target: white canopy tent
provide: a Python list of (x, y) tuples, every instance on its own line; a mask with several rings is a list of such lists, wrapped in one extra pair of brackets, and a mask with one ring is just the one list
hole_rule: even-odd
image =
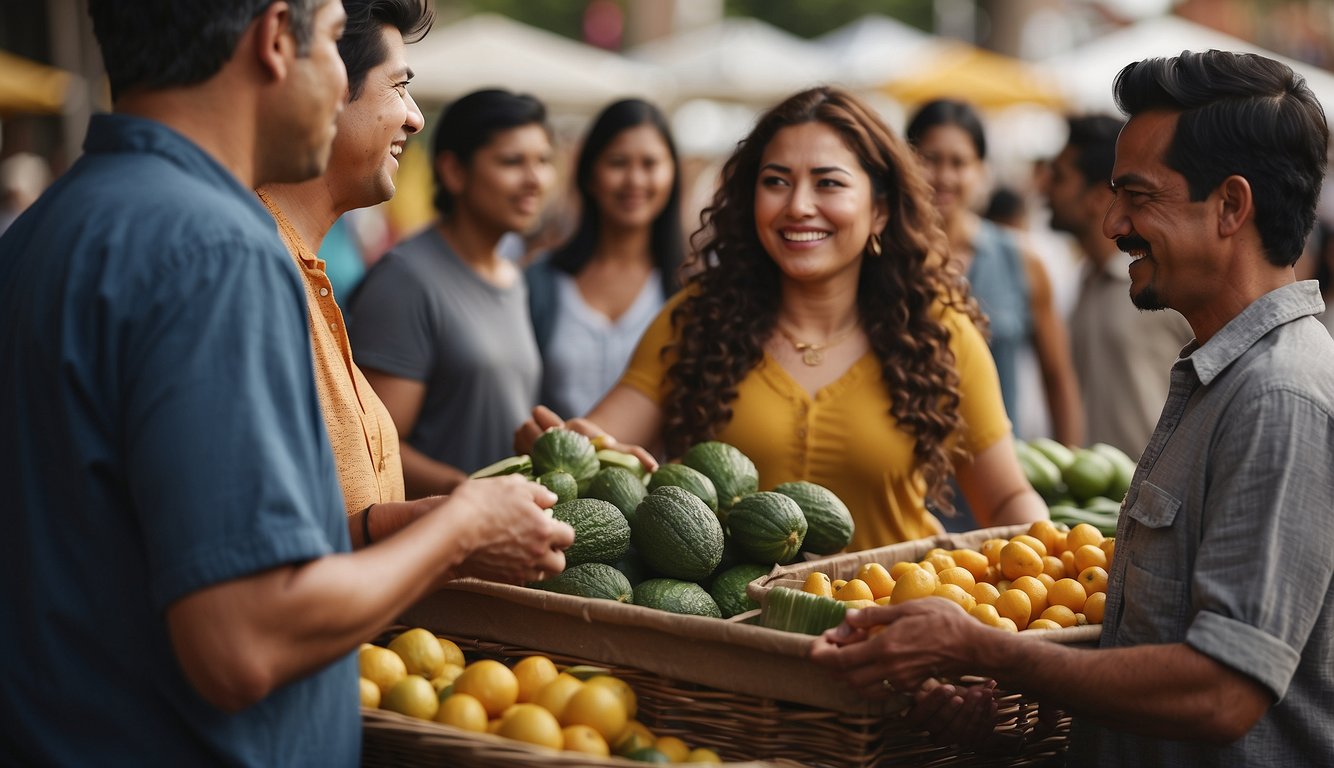
[(942, 43), (941, 39), (890, 17), (878, 14), (868, 14), (815, 40), (816, 44), (826, 51), (833, 63), (835, 71), (834, 79), (850, 88), (861, 89), (877, 88), (931, 55)]
[(679, 99), (710, 99), (768, 106), (803, 88), (829, 81), (834, 73), (831, 59), (823, 49), (761, 21), (749, 18), (726, 18), (714, 24), (636, 47), (627, 52), (632, 59), (654, 65), (673, 73)]
[(640, 63), (495, 14), (478, 14), (432, 30), (423, 40), (407, 48), (408, 61), (415, 73), (411, 92), (421, 101), (445, 102), (480, 88), (501, 87), (538, 97), (555, 110), (590, 113), (618, 98), (634, 96), (657, 101), (669, 100), (673, 89), (670, 74), (650, 64)]
[(1079, 111), (1118, 113), (1111, 93), (1114, 78), (1125, 65), (1145, 58), (1178, 55), (1184, 50), (1200, 51), (1214, 49), (1258, 54), (1283, 62), (1305, 77), (1308, 84), (1327, 111), (1334, 110), (1334, 74), (1309, 64), (1290, 59), (1251, 43), (1175, 16), (1163, 16), (1145, 20), (1115, 31), (1069, 51), (1050, 57), (1040, 63), (1060, 84), (1070, 104)]

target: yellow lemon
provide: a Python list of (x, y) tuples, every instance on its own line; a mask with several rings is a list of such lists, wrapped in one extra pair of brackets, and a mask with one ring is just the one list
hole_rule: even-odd
[(954, 567), (945, 569), (937, 574), (938, 581), (943, 584), (953, 584), (959, 586), (966, 592), (971, 590), (976, 583), (976, 579), (969, 570), (961, 566)]
[(985, 582), (982, 582), (975, 585), (970, 592), (978, 604), (993, 605), (1001, 592), (993, 585)]
[(1113, 557), (1115, 549), (1115, 537), (1109, 537), (1104, 539), (1102, 543), (1098, 546), (1103, 550), (1106, 557), (1107, 565), (1103, 567), (1110, 567)]
[(1045, 572), (1038, 575), (1036, 578), (1050, 591), (1051, 587), (1055, 584), (1056, 579), (1047, 573)]
[(1073, 552), (1077, 551), (1080, 546), (1087, 545), (1099, 546), (1104, 539), (1103, 534), (1095, 527), (1086, 523), (1081, 523), (1071, 528), (1067, 534), (1065, 550)]
[(513, 672), (498, 661), (485, 659), (477, 661), (466, 667), (464, 671), (454, 682), (454, 693), (464, 693), (472, 696), (482, 703), (490, 717), (497, 717), (517, 701), (519, 683)]
[(1025, 534), (1020, 534), (1011, 538), (1011, 542), (1015, 542), (1024, 543), (1036, 552), (1040, 558), (1048, 555), (1048, 549), (1042, 541), (1035, 537)]
[(487, 732), (488, 718), (485, 708), (480, 701), (470, 695), (456, 693), (442, 700), (434, 718), (436, 722), (473, 732)]
[(1054, 523), (1050, 520), (1040, 520), (1032, 523), (1026, 534), (1042, 543), (1044, 547), (1044, 555), (1051, 555), (1055, 553), (1060, 532)]
[(540, 690), (534, 702), (545, 708), (559, 719), (571, 696), (585, 685), (584, 682), (566, 673), (560, 673), (556, 679), (549, 683)]
[(1020, 589), (1028, 595), (1030, 600), (1030, 617), (1038, 617), (1048, 607), (1048, 590), (1044, 583), (1035, 577), (1029, 576), (1023, 576), (1013, 581), (1009, 589)]
[(721, 759), (719, 755), (712, 750), (705, 748), (700, 747), (690, 750), (684, 762), (691, 763), (721, 764)]
[(840, 588), (847, 583), (847, 580), (841, 579), (835, 579), (831, 581), (831, 592)]
[(1099, 546), (1086, 544), (1079, 547), (1074, 553), (1075, 567), (1081, 572), (1092, 567), (1106, 568), (1107, 564), (1106, 552)]
[(451, 663), (447, 663), (441, 673), (436, 677), (431, 679), (431, 682), (438, 692), (443, 690), (451, 685), (464, 671), (464, 667)]
[(533, 655), (520, 660), (513, 668), (513, 672), (518, 684), (518, 692), (516, 701), (521, 703), (534, 701), (539, 691), (547, 684), (556, 679), (559, 673), (555, 665), (549, 658), (539, 655)]
[(987, 557), (989, 565), (998, 565), (1000, 561), (1000, 553), (1004, 546), (1008, 543), (1005, 539), (994, 538), (984, 541), (980, 548), (980, 553)]
[(657, 737), (639, 720), (631, 720), (627, 724), (621, 736), (616, 742), (614, 746), (616, 754), (625, 755), (640, 749), (653, 747)]
[(1051, 605), (1041, 613), (1040, 620), (1045, 620), (1053, 622), (1060, 627), (1071, 627), (1076, 625), (1077, 621), (1075, 612), (1063, 605)]
[(360, 706), (368, 708), (378, 708), (381, 700), (381, 693), (379, 687), (373, 682), (364, 677), (359, 677), (360, 701)]
[(600, 685), (611, 689), (620, 699), (628, 718), (633, 719), (637, 713), (637, 697), (632, 687), (622, 679), (609, 675), (601, 675), (592, 678), (585, 683), (589, 685)]
[(430, 682), (419, 675), (406, 676), (394, 685), (383, 698), (381, 708), (420, 719), (429, 720), (435, 716), (439, 705), (437, 694)]
[(985, 555), (977, 551), (969, 549), (957, 549), (950, 553), (957, 566), (967, 569), (975, 580), (979, 580), (984, 576), (989, 563)]
[(1016, 633), (1020, 630), (1014, 621), (1007, 617), (1001, 616), (998, 621), (997, 627), (1005, 631)]
[(605, 757), (609, 756), (610, 750), (607, 743), (595, 729), (585, 725), (572, 725), (562, 729), (564, 749), (568, 751)]
[(424, 628), (414, 628), (400, 634), (390, 642), (388, 648), (399, 655), (404, 661), (408, 674), (419, 675), (428, 680), (438, 676), (443, 669), (446, 661), (443, 650), (434, 634)]
[(895, 587), (891, 597), (891, 603), (896, 605), (914, 599), (926, 597), (933, 595), (938, 584), (935, 574), (923, 568), (907, 569), (901, 577), (897, 579)]
[(1098, 592), (1088, 596), (1081, 612), (1085, 615), (1086, 621), (1090, 624), (1101, 624), (1103, 621), (1106, 597), (1105, 592)]
[(561, 727), (556, 718), (547, 710), (534, 703), (517, 704), (501, 721), (496, 735), (519, 741), (558, 750), (563, 749), (564, 739)]
[(1049, 630), (1060, 629), (1061, 625), (1051, 620), (1040, 618), (1031, 622), (1024, 631), (1030, 631)]
[(977, 601), (967, 592), (963, 588), (956, 584), (939, 584), (933, 595), (948, 600), (958, 605), (966, 612), (971, 611), (971, 609), (977, 605)]
[(957, 564), (952, 556), (942, 550), (928, 556), (922, 561), (923, 565), (929, 564), (937, 574), (947, 569), (957, 567)]
[(806, 579), (803, 585), (803, 591), (807, 593), (823, 597), (832, 597), (832, 584), (830, 578), (827, 574), (819, 572), (812, 572)]
[(1081, 571), (1078, 578), (1079, 582), (1083, 585), (1089, 594), (1106, 592), (1108, 578), (1108, 574), (1104, 568), (1097, 566), (1093, 566)]
[(893, 564), (889, 570), (890, 575), (896, 582), (901, 579), (904, 573), (911, 569), (920, 568), (918, 563), (904, 561), (900, 561)]
[(654, 748), (666, 755), (674, 763), (684, 762), (689, 755), (690, 749), (681, 739), (673, 736), (662, 736), (657, 739), (654, 745)]
[(874, 600), (875, 596), (868, 584), (857, 577), (848, 581), (839, 587), (833, 590), (833, 598), (840, 601), (863, 600)]
[(1061, 553), (1060, 558), (1062, 562), (1064, 575), (1070, 578), (1076, 578), (1080, 571), (1075, 567), (1074, 552), (1067, 550)]
[(872, 594), (872, 599), (878, 599), (892, 594), (895, 581), (882, 564), (872, 562), (864, 564), (859, 568), (856, 578), (860, 580), (868, 586)]
[(457, 644), (447, 638), (439, 637), (437, 639), (445, 658), (446, 664), (452, 664), (462, 667), (466, 667), (467, 663), (463, 652)]
[(616, 743), (626, 726), (629, 719), (619, 693), (604, 685), (585, 684), (569, 698), (559, 718), (560, 724), (564, 726), (575, 725), (587, 725), (597, 730), (608, 743)]
[(1062, 578), (1055, 583), (1048, 593), (1049, 604), (1063, 606), (1074, 612), (1082, 611), (1086, 602), (1087, 594), (1085, 587), (1078, 580), (1071, 578)]
[(999, 627), (1000, 617), (994, 605), (980, 603), (968, 613), (976, 619), (989, 626)]
[(1027, 626), (1031, 616), (1031, 603), (1027, 593), (1019, 589), (1010, 589), (1001, 593), (995, 604), (995, 609), (1001, 617), (1011, 619), (1019, 630)]
[(382, 697), (398, 682), (408, 674), (401, 656), (386, 648), (375, 646), (361, 648), (358, 656), (360, 676), (369, 680), (379, 687)]
[(1049, 554), (1043, 558), (1044, 569), (1043, 573), (1049, 576), (1055, 580), (1059, 580), (1065, 576), (1065, 567), (1062, 559), (1058, 556), (1054, 556)]
[(1043, 572), (1044, 564), (1037, 552), (1026, 544), (1020, 541), (1010, 541), (1003, 546), (1000, 553), (1000, 562), (1001, 570), (1005, 578), (1013, 580), (1023, 576), (1035, 576)]

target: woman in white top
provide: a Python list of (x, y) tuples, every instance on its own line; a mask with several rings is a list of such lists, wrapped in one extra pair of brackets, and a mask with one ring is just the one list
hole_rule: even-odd
[(679, 284), (677, 272), (683, 257), (684, 243), (680, 218), (680, 187), (677, 153), (664, 116), (655, 106), (639, 99), (627, 99), (610, 104), (594, 120), (578, 157), (575, 184), (581, 203), (580, 224), (570, 240), (527, 271), (531, 315), (543, 363), (542, 402), (561, 414), (586, 414), (619, 379), (643, 332)]

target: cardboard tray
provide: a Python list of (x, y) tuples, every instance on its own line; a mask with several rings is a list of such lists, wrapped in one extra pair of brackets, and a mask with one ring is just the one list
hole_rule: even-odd
[[(919, 561), (933, 548), (953, 549), (962, 548), (977, 549), (985, 541), (992, 538), (1007, 539), (1027, 531), (1028, 525), (1023, 524), (948, 534), (872, 549), (842, 554), (776, 567), (766, 576), (751, 582), (747, 588), (748, 595), (762, 605), (766, 602), (768, 592), (776, 585), (801, 590), (807, 577), (811, 572), (822, 572), (834, 579), (852, 579), (862, 564), (877, 562), (888, 568), (897, 561)], [(1101, 634), (1101, 624), (1032, 632), (1033, 637), (1049, 641), (1073, 644), (1096, 644)]]

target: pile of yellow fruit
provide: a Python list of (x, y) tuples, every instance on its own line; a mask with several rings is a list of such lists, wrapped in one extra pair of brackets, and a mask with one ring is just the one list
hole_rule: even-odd
[(1046, 520), (1033, 523), (1027, 532), (1008, 539), (994, 538), (983, 542), (979, 549), (931, 549), (920, 562), (900, 561), (887, 567), (879, 563), (863, 564), (853, 579), (832, 581), (826, 573), (814, 572), (807, 577), (803, 588), (806, 592), (845, 601), (852, 607), (902, 603), (908, 600), (934, 596), (948, 599), (985, 624), (1013, 632), (1032, 630), (1048, 630), (1102, 622), (1109, 568), (1115, 549), (1115, 538), (1106, 538), (1094, 525), (1080, 524), (1068, 529)]
[(484, 732), (548, 748), (601, 756), (618, 755), (648, 762), (721, 763), (719, 756), (707, 748), (692, 749), (676, 736), (656, 736), (636, 718), (638, 698), (630, 685), (597, 667), (571, 667), (562, 672), (548, 657), (537, 655), (522, 658), (512, 669), (499, 661), (484, 659), (468, 663), (458, 645), (421, 627), (398, 634), (386, 648), (365, 643), (359, 651), (361, 706), (379, 708), (473, 732)]

